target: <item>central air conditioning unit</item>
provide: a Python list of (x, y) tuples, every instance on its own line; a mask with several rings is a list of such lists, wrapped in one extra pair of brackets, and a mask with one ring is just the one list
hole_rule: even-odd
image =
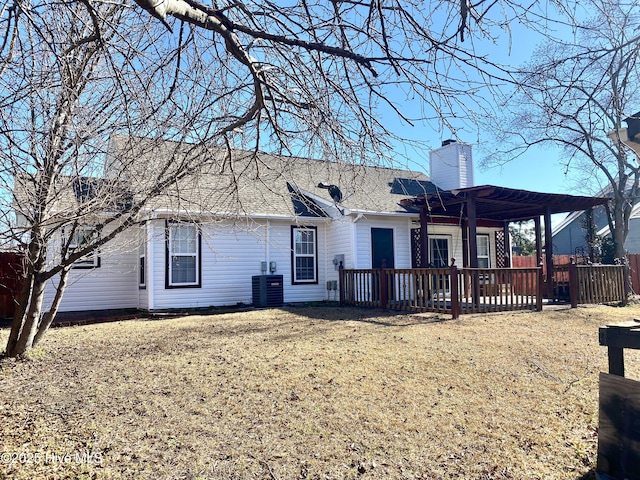
[(277, 307), (282, 306), (284, 302), (283, 297), (283, 275), (257, 275), (252, 277), (252, 301), (254, 307)]

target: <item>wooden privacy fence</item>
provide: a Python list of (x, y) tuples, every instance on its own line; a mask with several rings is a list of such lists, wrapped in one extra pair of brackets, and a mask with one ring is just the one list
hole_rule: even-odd
[(22, 285), (22, 276), (24, 269), (24, 256), (18, 253), (8, 252), (0, 252), (0, 318), (5, 318), (12, 317), (15, 311), (15, 298)]
[(453, 266), (449, 268), (428, 269), (341, 269), (340, 274), (340, 303), (346, 305), (372, 307), (405, 311), (449, 313), (456, 319), (459, 314), (531, 309), (542, 309), (542, 298), (540, 290), (540, 268), (516, 269), (460, 269)]
[(631, 281), (631, 285), (632, 289), (635, 294), (640, 294), (640, 254), (628, 254), (629, 268), (629, 272)]

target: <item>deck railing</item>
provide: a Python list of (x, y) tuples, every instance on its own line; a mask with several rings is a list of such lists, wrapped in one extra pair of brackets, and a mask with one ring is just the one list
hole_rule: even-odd
[(540, 268), (499, 269), (459, 269), (454, 266), (449, 268), (413, 269), (371, 269), (361, 270), (342, 269), (340, 276), (340, 302), (345, 305), (373, 307), (405, 311), (449, 313), (456, 317), (460, 314), (529, 309), (540, 309), (542, 302), (540, 290)]
[(541, 270), (537, 268), (495, 269), (476, 269), (464, 268), (458, 270), (459, 300), (460, 314), (495, 312), (500, 311), (527, 310), (538, 310), (542, 309)]
[[(340, 304), (407, 311), (449, 313), (455, 318), (462, 314), (520, 310), (541, 310), (545, 289), (541, 268), (470, 269), (453, 267), (447, 268), (411, 269), (340, 269)], [(554, 279), (554, 300), (565, 298), (575, 307), (579, 304), (624, 302), (626, 298), (624, 266), (586, 266), (570, 265), (559, 270)]]
[[(627, 298), (625, 284), (625, 265), (577, 265), (573, 264), (569, 266), (569, 271), (571, 295), (571, 302), (573, 307), (582, 304), (625, 303)], [(576, 294), (572, 294), (575, 290)]]

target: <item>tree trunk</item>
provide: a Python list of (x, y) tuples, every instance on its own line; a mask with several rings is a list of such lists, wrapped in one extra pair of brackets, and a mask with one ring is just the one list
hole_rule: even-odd
[(54, 299), (50, 308), (40, 325), (38, 326), (36, 335), (33, 342), (33, 347), (39, 343), (50, 326), (56, 315), (64, 292), (66, 288), (70, 267), (68, 267), (63, 269), (60, 274), (60, 278)]
[(33, 286), (30, 293), (29, 299), (28, 308), (24, 317), (24, 322), (22, 327), (12, 348), (7, 348), (6, 356), (10, 357), (14, 357), (22, 355), (32, 348), (34, 339), (37, 331), (41, 315), (46, 283), (42, 275), (34, 272), (33, 281)]
[(23, 328), (30, 299), (33, 285), (33, 278), (32, 269), (30, 266), (25, 273), (25, 276), (21, 290), (18, 297), (9, 337), (6, 346), (5, 355), (9, 357), (16, 355), (12, 354), (15, 350), (18, 339)]

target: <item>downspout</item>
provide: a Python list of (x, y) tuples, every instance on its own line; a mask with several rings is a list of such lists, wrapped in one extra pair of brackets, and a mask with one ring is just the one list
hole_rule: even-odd
[(153, 235), (154, 231), (155, 222), (151, 220), (145, 224), (145, 235), (146, 249), (147, 277), (146, 281), (147, 287), (147, 298), (148, 302), (147, 309), (149, 311), (153, 311), (155, 307), (155, 291), (156, 285), (154, 272), (155, 268)]
[(353, 264), (352, 268), (355, 269), (360, 268), (358, 267), (357, 246), (357, 222), (364, 216), (360, 212), (353, 221), (351, 229), (352, 231), (352, 242), (351, 249), (352, 249), (351, 253)]
[[(328, 254), (329, 250), (327, 240), (328, 242), (327, 229), (328, 229), (326, 224), (323, 225), (324, 233), (324, 253), (323, 257), (324, 269), (324, 274), (325, 286), (329, 276), (328, 259)], [(327, 300), (330, 300), (330, 292), (331, 291), (327, 290)], [(315, 247), (318, 248), (318, 245)], [(318, 254), (319, 257), (319, 251)]]
[(265, 259), (267, 267), (267, 272), (265, 273), (269, 274), (270, 272), (270, 247), (269, 249), (270, 241), (270, 220), (266, 220), (265, 246)]

